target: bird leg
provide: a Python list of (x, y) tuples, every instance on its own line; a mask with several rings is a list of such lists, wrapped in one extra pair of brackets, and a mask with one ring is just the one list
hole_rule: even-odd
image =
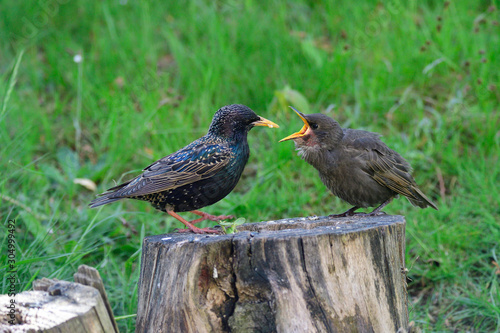
[(217, 216), (213, 215), (197, 210), (192, 210), (194, 211), (190, 211), (190, 212), (200, 216), (202, 217), (191, 221), (189, 222), (193, 224), (206, 220), (215, 221), (218, 221), (228, 219), (232, 219), (235, 217), (232, 215), (223, 215)]
[(355, 206), (345, 212), (340, 214), (332, 214), (327, 217), (333, 218), (344, 217), (353, 216), (361, 213), (355, 213), (355, 210), (359, 209), (361, 207)]
[(392, 202), (393, 198), (392, 196), (391, 198), (386, 201), (373, 210), (371, 213), (366, 214), (366, 216), (375, 216), (379, 214), (385, 214), (387, 213), (381, 212), (381, 209), (385, 207), (387, 205)]
[(179, 229), (178, 232), (188, 232), (190, 231), (197, 234), (213, 233), (218, 234), (222, 233), (222, 231), (216, 230), (209, 228), (199, 228), (193, 225), (192, 222), (189, 222), (173, 211), (169, 210), (165, 211), (170, 215), (175, 218), (188, 227), (188, 229)]
[(343, 213), (339, 214), (334, 214), (327, 216), (331, 218), (342, 217), (355, 216), (353, 215), (360, 216), (375, 216), (381, 214), (386, 214), (385, 212), (381, 212), (382, 207), (383, 208), (390, 203), (391, 203), (394, 197), (392, 197), (374, 209), (372, 212), (368, 213), (355, 213), (355, 210), (359, 209), (360, 207), (355, 206)]

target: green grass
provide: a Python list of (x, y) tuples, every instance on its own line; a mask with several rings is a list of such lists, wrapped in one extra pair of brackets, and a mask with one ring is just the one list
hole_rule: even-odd
[[(434, 1), (386, 2), (364, 1), (323, 4), (318, 1), (188, 1), (65, 1), (29, 2), (3, 1), (0, 23), (0, 154), (2, 161), (0, 183), (1, 240), (0, 270), (5, 270), (7, 221), (15, 218), (17, 225), (18, 290), (28, 290), (33, 279), (47, 277), (71, 280), (79, 264), (95, 266), (102, 274), (117, 317), (136, 313), (141, 241), (144, 236), (168, 232), (181, 225), (143, 202), (125, 201), (94, 210), (87, 209), (90, 199), (116, 182), (132, 177), (151, 162), (174, 151), (204, 134), (216, 109), (230, 103), (243, 103), (282, 126), (278, 129), (255, 128), (249, 135), (252, 157), (238, 186), (226, 199), (204, 210), (214, 214), (232, 214), (254, 221), (343, 211), (349, 206), (332, 196), (322, 185), (314, 170), (296, 156), (291, 144), (276, 141), (301, 127), (300, 120), (285, 106), (292, 104), (307, 112), (327, 112), (346, 126), (383, 133), (384, 141), (410, 161), (422, 190), (435, 200), (441, 210), (419, 210), (401, 198), (386, 208), (387, 213), (407, 216), (407, 265), (409, 269), (410, 319), (424, 332), (462, 331), (479, 332), (500, 331), (500, 246), (500, 111), (500, 34), (498, 1)], [(90, 179), (99, 185), (95, 192), (73, 182), (76, 177)], [(129, 316), (118, 322), (123, 331), (133, 331), (135, 319)], [(76, 53), (84, 57), (80, 64), (73, 62)], [(9, 286), (4, 277), (1, 283), (3, 292)]]

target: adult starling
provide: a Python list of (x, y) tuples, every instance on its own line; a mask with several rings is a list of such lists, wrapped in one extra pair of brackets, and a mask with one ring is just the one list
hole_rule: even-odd
[[(131, 180), (111, 188), (90, 203), (91, 208), (110, 203), (125, 198), (142, 200), (150, 202), (154, 207), (169, 214), (177, 219), (189, 228), (181, 230), (197, 233), (218, 233), (209, 228), (200, 229), (192, 224), (205, 220), (219, 221), (233, 216), (214, 216), (197, 210), (215, 203), (227, 196), (235, 187), (249, 158), (249, 146), (246, 138), (249, 130), (255, 126), (279, 127), (278, 125), (254, 113), (251, 109), (243, 105), (235, 104), (222, 107), (215, 113), (207, 134), (178, 151), (155, 162), (143, 170), (143, 173)], [(197, 220), (187, 221), (176, 213), (188, 211), (201, 216)]]
[[(280, 140), (280, 142), (293, 139), (300, 156), (318, 170), (321, 180), (333, 194), (354, 206), (345, 213), (330, 215), (332, 217), (351, 216), (355, 214), (372, 216), (377, 214), (399, 194), (404, 195), (415, 206), (423, 208), (430, 206), (437, 210), (436, 205), (423, 194), (410, 174), (411, 168), (408, 162), (396, 152), (381, 141), (379, 134), (361, 130), (349, 129), (343, 129), (336, 120), (322, 114), (312, 114), (306, 115), (292, 108), (303, 121), (304, 125), (300, 131)], [(377, 206), (370, 214), (355, 213), (356, 209)]]

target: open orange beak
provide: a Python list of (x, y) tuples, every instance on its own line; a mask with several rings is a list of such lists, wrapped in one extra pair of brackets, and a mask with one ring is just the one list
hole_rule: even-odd
[(260, 119), (252, 123), (255, 126), (267, 126), (270, 128), (279, 128), (279, 125), (265, 118), (259, 116)]
[(294, 110), (301, 119), (303, 120), (304, 124), (304, 125), (300, 131), (290, 135), (280, 140), (279, 142), (281, 142), (293, 139), (300, 138), (306, 135), (306, 133), (310, 127), (306, 119), (304, 114), (300, 112), (291, 106), (289, 107)]

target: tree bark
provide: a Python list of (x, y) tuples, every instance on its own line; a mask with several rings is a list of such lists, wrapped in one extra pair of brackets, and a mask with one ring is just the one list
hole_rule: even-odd
[(282, 220), (241, 225), (235, 235), (201, 235), (176, 233), (145, 238), (143, 247), (136, 332), (389, 332), (406, 332), (408, 328), (406, 277), (404, 257), (405, 249), (405, 222), (402, 216), (378, 216), (342, 218), (314, 217)]

